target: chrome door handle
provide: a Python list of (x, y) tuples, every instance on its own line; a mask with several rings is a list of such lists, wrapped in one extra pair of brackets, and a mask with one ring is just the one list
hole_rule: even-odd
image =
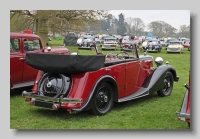
[(24, 60), (26, 58), (19, 58), (19, 60)]

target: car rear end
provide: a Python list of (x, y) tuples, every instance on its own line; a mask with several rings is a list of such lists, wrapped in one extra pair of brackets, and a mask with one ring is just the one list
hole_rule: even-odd
[(105, 39), (104, 44), (102, 46), (102, 51), (103, 49), (116, 50), (117, 49), (117, 45), (118, 45), (117, 41), (114, 39)]
[(186, 89), (182, 102), (182, 104), (179, 112), (176, 112), (176, 113), (178, 120), (184, 121), (187, 122), (189, 127), (190, 127), (190, 72), (189, 74), (189, 84), (185, 84), (184, 86)]

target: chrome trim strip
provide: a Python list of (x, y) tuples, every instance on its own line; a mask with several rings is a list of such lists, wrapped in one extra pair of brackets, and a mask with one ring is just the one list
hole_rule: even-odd
[(39, 99), (47, 101), (59, 102), (63, 103), (61, 102), (72, 103), (82, 103), (82, 99), (80, 98), (81, 99), (66, 98), (57, 98), (42, 96), (37, 95), (30, 93), (32, 92), (23, 91), (22, 93), (22, 97), (32, 98)]
[(23, 87), (30, 86), (34, 85), (34, 81), (27, 81), (29, 82), (25, 82), (16, 84), (15, 83), (11, 89), (13, 89)]
[[(118, 102), (123, 102), (135, 99), (149, 95), (149, 94), (150, 93), (146, 94), (140, 96), (132, 97), (124, 99), (118, 99)], [(148, 92), (149, 92), (149, 91), (148, 90)]]

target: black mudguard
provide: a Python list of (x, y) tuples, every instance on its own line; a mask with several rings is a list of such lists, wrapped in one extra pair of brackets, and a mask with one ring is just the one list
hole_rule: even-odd
[(113, 89), (114, 93), (114, 100), (116, 103), (118, 98), (117, 93), (118, 91), (116, 82), (114, 78), (109, 75), (105, 75), (105, 76), (100, 77), (96, 82), (93, 87), (90, 93), (90, 94), (85, 102), (80, 108), (72, 109), (74, 111), (78, 112), (82, 111), (89, 110), (93, 107), (92, 99), (94, 92), (95, 94), (95, 88), (96, 90), (97, 86), (103, 82), (109, 82), (109, 84), (113, 87), (114, 91)]
[(142, 87), (147, 88), (148, 88), (149, 92), (150, 93), (148, 94), (153, 93), (157, 91), (162, 89), (163, 85), (164, 78), (166, 74), (167, 71), (170, 71), (171, 72), (173, 76), (173, 80), (177, 82), (179, 79), (179, 78), (176, 73), (176, 71), (173, 66), (169, 65), (162, 65), (158, 67), (157, 67), (153, 73), (145, 80), (142, 86)]

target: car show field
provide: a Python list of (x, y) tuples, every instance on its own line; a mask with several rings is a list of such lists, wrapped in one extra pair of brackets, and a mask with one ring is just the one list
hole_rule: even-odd
[[(88, 111), (83, 111), (79, 113), (73, 114), (68, 113), (66, 109), (62, 110), (54, 111), (36, 107), (33, 107), (28, 104), (22, 98), (22, 92), (25, 90), (30, 92), (32, 90), (32, 86), (29, 87), (19, 88), (10, 93), (10, 128), (13, 129), (137, 129), (141, 130), (146, 129), (163, 129), (167, 130), (176, 129), (188, 129), (188, 125), (184, 122), (177, 120), (176, 113), (180, 108), (185, 91), (184, 84), (188, 82), (188, 77), (190, 69), (190, 51), (188, 51), (188, 48), (183, 48), (183, 52), (181, 54), (173, 53), (168, 53), (164, 46), (159, 53), (154, 53), (144, 52), (141, 48), (141, 44), (138, 49), (138, 54), (143, 55), (147, 54), (153, 57), (153, 67), (156, 68), (156, 65), (154, 61), (156, 57), (163, 57), (163, 65), (166, 65), (166, 61), (167, 62), (174, 67), (179, 78), (178, 82), (174, 82), (172, 91), (170, 95), (166, 97), (159, 97), (156, 92), (146, 96), (128, 101), (123, 102), (114, 104), (112, 110), (108, 113), (101, 116), (92, 114)], [(71, 53), (78, 52), (78, 55), (96, 55), (96, 51), (93, 49), (78, 49), (78, 46), (65, 46)], [(112, 53), (120, 53), (120, 45), (116, 46), (119, 48), (116, 50), (107, 50), (101, 51), (101, 47), (102, 46), (98, 45), (98, 49), (105, 55)], [(64, 42), (62, 39), (58, 40), (50, 40), (50, 46), (60, 45)], [(131, 56), (132, 56), (134, 52), (126, 52)]]

